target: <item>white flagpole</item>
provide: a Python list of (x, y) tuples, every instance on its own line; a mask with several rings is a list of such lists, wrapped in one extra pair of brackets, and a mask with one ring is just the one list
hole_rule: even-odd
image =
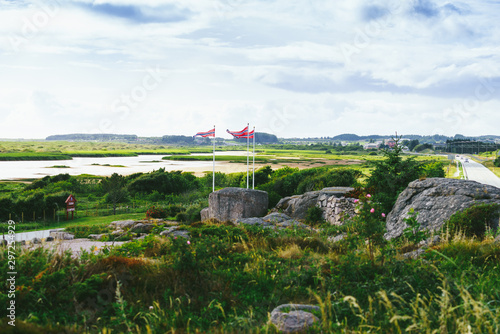
[(247, 129), (246, 133), (247, 139), (247, 190), (249, 187), (249, 123), (247, 123)]
[(256, 137), (255, 130), (255, 125), (253, 128), (253, 172), (252, 185), (252, 189), (254, 189), (255, 185), (255, 135)]
[(213, 147), (213, 192), (215, 192), (215, 143), (216, 139), (215, 132), (215, 124), (214, 126), (214, 130)]

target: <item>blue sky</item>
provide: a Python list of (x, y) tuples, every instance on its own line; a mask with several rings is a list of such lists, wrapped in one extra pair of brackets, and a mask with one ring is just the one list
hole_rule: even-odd
[(396, 1), (250, 0), (122, 0), (14, 1), (0, 0), (0, 96), (1, 138), (43, 138), (52, 134), (79, 133), (113, 133), (159, 136), (170, 134), (192, 135), (216, 125), (218, 135), (226, 138), (225, 129), (239, 130), (249, 123), (260, 131), (272, 133), (280, 137), (310, 137), (333, 136), (343, 133), (370, 134), (463, 134), (469, 136), (500, 133), (500, 1), (455, 2), (431, 0)]

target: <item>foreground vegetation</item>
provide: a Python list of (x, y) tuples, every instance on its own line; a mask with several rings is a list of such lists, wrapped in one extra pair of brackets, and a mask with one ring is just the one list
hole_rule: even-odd
[[(358, 231), (351, 225), (351, 237), (337, 243), (328, 242), (327, 237), (334, 232), (326, 228), (319, 233), (294, 229), (279, 231), (249, 226), (238, 226), (208, 223), (185, 226), (190, 232), (191, 240), (152, 236), (117, 247), (101, 249), (97, 255), (86, 253), (75, 259), (67, 252), (63, 254), (41, 248), (21, 251), (16, 260), (17, 270), (20, 274), (16, 282), (17, 330), (24, 333), (93, 333), (256, 332), (276, 332), (268, 323), (268, 313), (276, 306), (287, 303), (309, 303), (321, 306), (322, 321), (312, 332), (385, 333), (420, 333), (424, 332), (473, 333), (497, 332), (500, 328), (500, 315), (498, 311), (500, 246), (493, 242), (491, 234), (483, 240), (456, 234), (453, 239), (443, 231), (443, 243), (430, 248), (419, 260), (406, 260), (401, 256), (413, 243), (407, 239), (375, 247), (373, 262), (367, 245), (356, 237)], [(7, 249), (1, 251), (2, 281), (7, 279)], [(5, 308), (2, 312), (2, 333), (9, 333)], [(7, 294), (1, 293), (0, 302), (7, 306)]]
[[(204, 206), (212, 185), (212, 173), (198, 179), (189, 173), (158, 171), (127, 176), (114, 175), (108, 178), (62, 175), (44, 178), (30, 184), (5, 184), (0, 188), (2, 207), (40, 209), (49, 209), (70, 193), (76, 194), (80, 205), (91, 203), (108, 203), (113, 206), (125, 203), (147, 201), (161, 204), (147, 210), (147, 216), (179, 220), (190, 235), (190, 239), (159, 237), (159, 229), (145, 239), (131, 241), (119, 247), (106, 247), (74, 257), (70, 252), (60, 253), (45, 248), (27, 249), (16, 246), (16, 329), (7, 324), (6, 309), (0, 311), (2, 333), (84, 333), (187, 333), (191, 332), (236, 333), (273, 333), (277, 330), (268, 323), (269, 313), (278, 305), (289, 303), (319, 304), (321, 321), (310, 332), (337, 333), (494, 333), (500, 331), (500, 274), (499, 269), (500, 249), (493, 226), (481, 225), (499, 210), (496, 206), (478, 207), (452, 217), (439, 234), (442, 242), (428, 248), (417, 260), (402, 255), (418, 248), (418, 243), (431, 236), (418, 230), (414, 215), (406, 219), (409, 227), (400, 239), (387, 241), (383, 238), (385, 223), (384, 214), (400, 191), (416, 178), (444, 175), (443, 164), (404, 157), (397, 148), (372, 161), (369, 176), (356, 167), (324, 167), (301, 170), (288, 167), (274, 170), (269, 166), (259, 169), (254, 177), (257, 188), (268, 191), (272, 206), (282, 197), (330, 186), (351, 186), (356, 189), (349, 195), (358, 199), (358, 216), (338, 228), (322, 221), (315, 209), (309, 211), (306, 221), (315, 230), (293, 228), (278, 230), (229, 223), (199, 222), (199, 210)], [(109, 232), (107, 224), (116, 218), (88, 217), (85, 222), (67, 228), (78, 237)], [(215, 173), (217, 187), (246, 185), (246, 173)], [(0, 280), (8, 279), (8, 249), (0, 248)], [(5, 291), (0, 291), (0, 304), (7, 305), (9, 299)], [(346, 238), (334, 243), (330, 239), (345, 232)], [(146, 218), (146, 211), (129, 216)]]

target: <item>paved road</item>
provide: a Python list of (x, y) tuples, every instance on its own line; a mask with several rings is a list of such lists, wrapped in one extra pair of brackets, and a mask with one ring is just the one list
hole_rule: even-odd
[(466, 171), (468, 179), (471, 180), (490, 185), (500, 188), (500, 178), (496, 176), (493, 172), (479, 163), (472, 161), (469, 157), (469, 162), (462, 161), (464, 167)]

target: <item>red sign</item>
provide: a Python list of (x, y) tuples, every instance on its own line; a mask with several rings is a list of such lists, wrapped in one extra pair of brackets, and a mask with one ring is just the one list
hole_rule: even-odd
[(66, 217), (68, 220), (68, 213), (71, 212), (72, 220), (74, 217), (74, 213), (76, 210), (75, 206), (76, 202), (76, 200), (74, 196), (73, 195), (69, 195), (65, 202), (67, 207), (66, 208)]

